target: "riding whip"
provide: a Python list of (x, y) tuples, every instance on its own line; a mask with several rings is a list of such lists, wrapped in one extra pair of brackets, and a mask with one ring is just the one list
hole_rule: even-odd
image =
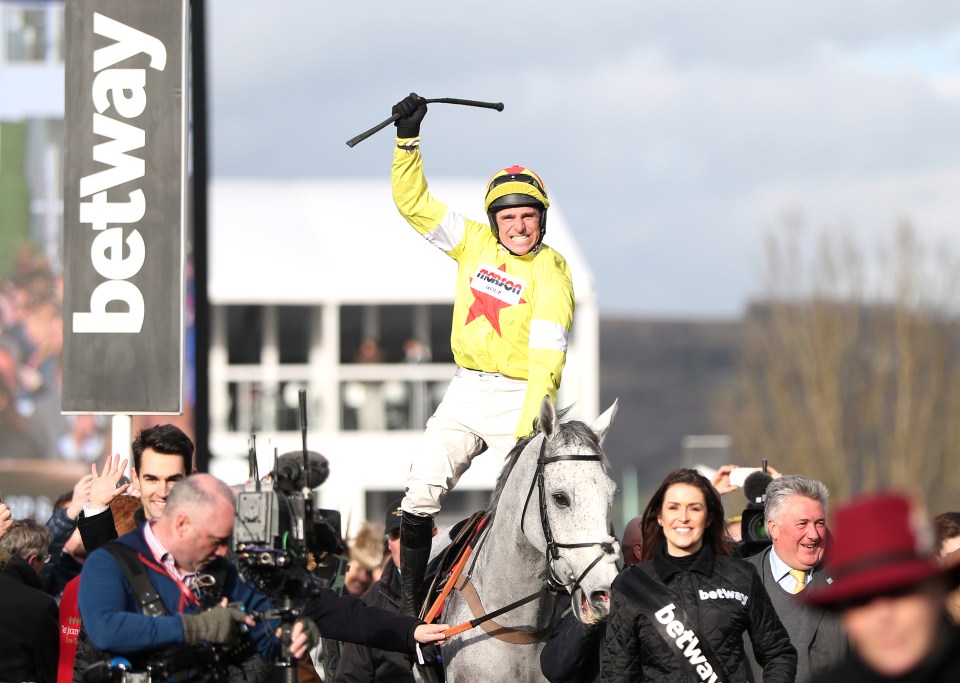
[[(462, 99), (452, 98), (423, 99), (425, 104), (440, 103), (453, 104), (499, 110), (503, 112), (504, 104), (500, 102), (496, 103)], [(345, 142), (351, 148), (360, 142), (366, 139), (395, 121), (400, 118), (401, 114), (397, 113), (366, 131)]]

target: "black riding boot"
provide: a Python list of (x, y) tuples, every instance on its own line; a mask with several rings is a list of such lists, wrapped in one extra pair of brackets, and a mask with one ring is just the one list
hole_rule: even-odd
[(401, 519), (400, 552), (401, 613), (412, 616), (418, 617), (421, 603), (421, 592), (431, 548), (433, 533), (433, 517), (417, 515), (404, 511)]

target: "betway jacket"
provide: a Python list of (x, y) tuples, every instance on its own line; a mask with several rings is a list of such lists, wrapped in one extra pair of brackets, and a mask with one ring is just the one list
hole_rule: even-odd
[(563, 256), (546, 245), (522, 257), (514, 256), (500, 245), (487, 224), (473, 221), (453, 211), (430, 194), (423, 173), (418, 138), (399, 139), (395, 152), (392, 173), (393, 196), (399, 211), (416, 231), (458, 263), (451, 341), (455, 362), (463, 368), (498, 373), (529, 382), (521, 418), (516, 430), (517, 438), (529, 435), (543, 397), (548, 394), (555, 402), (566, 358), (567, 342), (572, 323), (575, 299), (569, 270)]
[(706, 544), (688, 571), (678, 572), (666, 557), (662, 543), (654, 552), (653, 560), (625, 569), (613, 582), (611, 594), (611, 612), (601, 653), (601, 676), (603, 681), (644, 681), (674, 683), (712, 680), (698, 676), (695, 667), (680, 662), (685, 652), (691, 655), (690, 661), (698, 662), (700, 653), (691, 651), (689, 639), (668, 644), (654, 626), (655, 614), (666, 614), (659, 609), (649, 613), (628, 597), (642, 590), (641, 572), (663, 587), (668, 595), (661, 602), (675, 605), (674, 618), (684, 620), (683, 611), (692, 623), (684, 624), (684, 629), (691, 629), (708, 643), (726, 676), (718, 673), (716, 681), (724, 683), (742, 683), (748, 677), (742, 635), (745, 631), (751, 636), (757, 661), (764, 665), (764, 682), (792, 683), (796, 674), (797, 656), (754, 567), (743, 560), (717, 555)]

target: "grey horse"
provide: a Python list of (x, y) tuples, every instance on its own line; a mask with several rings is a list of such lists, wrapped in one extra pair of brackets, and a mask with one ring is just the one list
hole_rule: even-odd
[[(539, 655), (551, 630), (557, 591), (570, 593), (574, 613), (584, 624), (606, 619), (609, 607), (609, 587), (617, 573), (618, 545), (611, 535), (610, 514), (615, 485), (607, 473), (607, 462), (600, 445), (616, 412), (616, 402), (590, 426), (578, 421), (560, 422), (552, 402), (545, 397), (539, 412), (539, 434), (520, 442), (507, 458), (493, 494), (488, 512), (490, 519), (457, 586), (446, 601), (441, 622), (457, 626), (534, 595), (528, 602), (448, 639), (441, 650), (447, 682), (544, 681), (539, 664)], [(540, 591), (549, 581), (554, 592)]]

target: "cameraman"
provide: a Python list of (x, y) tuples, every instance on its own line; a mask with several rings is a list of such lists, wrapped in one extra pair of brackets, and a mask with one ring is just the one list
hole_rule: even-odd
[[(224, 483), (207, 474), (196, 474), (184, 479), (167, 496), (163, 514), (113, 542), (134, 549), (167, 613), (162, 616), (147, 616), (142, 611), (139, 598), (117, 556), (107, 547), (94, 551), (87, 560), (80, 585), (79, 606), (85, 627), (94, 646), (103, 651), (141, 660), (169, 646), (200, 643), (231, 645), (236, 641), (242, 624), (248, 628), (257, 650), (269, 662), (280, 653), (281, 641), (266, 623), (256, 623), (249, 613), (271, 610), (270, 602), (241, 580), (235, 567), (225, 559), (234, 525), (235, 505), (232, 492)], [(318, 638), (316, 626), (308, 619), (300, 619), (293, 626), (289, 648), (291, 656), (300, 659)], [(216, 591), (222, 602), (211, 609), (200, 611), (206, 591)], [(213, 575), (223, 576), (222, 585), (209, 585)], [(227, 601), (242, 604), (246, 612), (226, 605)]]

